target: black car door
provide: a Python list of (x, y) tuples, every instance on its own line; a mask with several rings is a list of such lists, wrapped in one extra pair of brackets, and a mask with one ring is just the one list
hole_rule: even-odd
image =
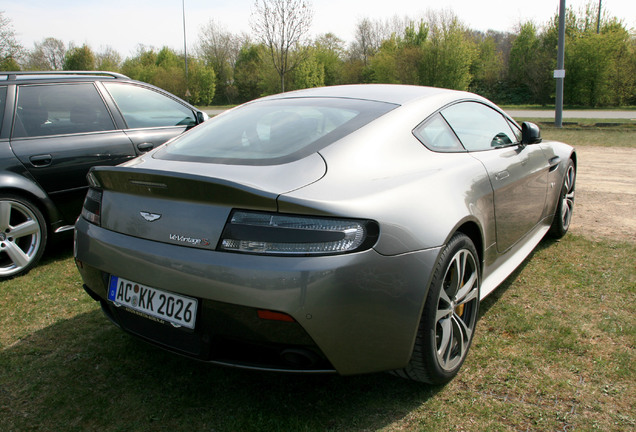
[(114, 101), (118, 110), (125, 122), (125, 132), (133, 143), (137, 152), (141, 153), (149, 151), (197, 124), (198, 120), (196, 114), (192, 109), (158, 89), (141, 85), (136, 83), (108, 82), (104, 81), (102, 84)]
[(83, 83), (65, 83), (18, 86), (15, 118), (11, 136), (11, 147), (16, 156), (42, 188), (46, 191), (62, 213), (69, 224), (73, 223), (79, 214), (87, 186), (86, 174), (91, 167), (97, 165), (114, 165), (133, 158), (137, 153), (129, 137), (121, 130), (116, 129), (112, 118), (93, 82)]

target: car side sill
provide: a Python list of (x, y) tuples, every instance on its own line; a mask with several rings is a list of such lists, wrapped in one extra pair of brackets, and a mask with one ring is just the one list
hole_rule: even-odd
[(501, 263), (495, 262), (495, 269), (484, 277), (481, 288), (480, 297), (480, 301), (497, 288), (526, 258), (530, 254), (543, 238), (551, 226), (542, 224), (538, 225), (528, 236), (525, 241), (521, 241), (498, 259)]

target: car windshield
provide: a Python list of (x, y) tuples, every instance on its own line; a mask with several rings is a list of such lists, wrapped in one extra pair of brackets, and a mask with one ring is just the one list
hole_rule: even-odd
[(168, 144), (155, 154), (155, 158), (173, 160), (231, 164), (264, 165), (284, 163), (299, 159), (317, 151), (354, 131), (396, 107), (398, 105), (380, 102), (352, 99), (322, 98), (291, 98), (287, 99), (265, 100), (245, 105), (209, 121)]

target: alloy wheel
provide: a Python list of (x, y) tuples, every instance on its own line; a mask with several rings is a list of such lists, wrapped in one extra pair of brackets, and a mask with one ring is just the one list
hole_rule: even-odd
[(435, 337), (438, 363), (442, 369), (449, 371), (455, 368), (462, 362), (468, 351), (475, 327), (477, 316), (479, 297), (479, 275), (475, 257), (468, 249), (461, 249), (452, 258), (445, 274), (438, 302), (436, 321)]
[(41, 220), (32, 209), (23, 202), (6, 199), (0, 199), (0, 277), (8, 277), (27, 270), (40, 256), (43, 239)]
[(575, 181), (575, 170), (573, 165), (569, 165), (565, 177), (564, 181), (564, 185), (565, 193), (562, 199), (561, 204), (562, 208), (561, 209), (562, 226), (564, 230), (568, 229), (570, 223), (573, 210), (574, 202), (575, 191), (574, 187)]

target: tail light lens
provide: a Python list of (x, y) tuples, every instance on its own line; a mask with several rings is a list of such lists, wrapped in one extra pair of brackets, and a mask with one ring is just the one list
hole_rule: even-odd
[(88, 221), (94, 224), (99, 225), (101, 224), (101, 213), (102, 195), (102, 191), (94, 188), (89, 188), (82, 209), (81, 216)]
[(376, 222), (364, 220), (355, 220), (286, 215), (281, 214), (243, 211), (234, 211), (226, 224), (218, 249), (228, 251), (258, 254), (285, 255), (318, 255), (339, 254), (367, 249), (373, 246), (378, 236), (378, 227)]

